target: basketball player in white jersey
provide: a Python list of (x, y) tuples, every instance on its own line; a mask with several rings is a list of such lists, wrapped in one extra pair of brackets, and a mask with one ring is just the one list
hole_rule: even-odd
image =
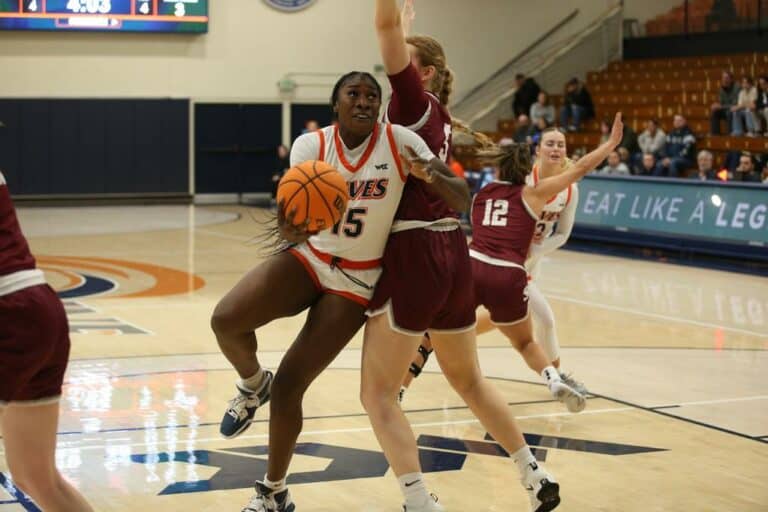
[[(537, 285), (537, 279), (540, 273), (542, 259), (564, 245), (569, 238), (574, 224), (579, 195), (578, 185), (574, 183), (551, 199), (545, 206), (535, 231), (528, 260), (525, 264), (529, 274), (529, 304), (535, 319), (535, 325), (540, 332), (537, 337), (553, 366), (558, 369), (563, 382), (582, 394), (588, 393), (583, 384), (575, 380), (571, 374), (563, 372), (560, 367), (560, 349), (556, 331), (554, 314), (546, 298)], [(573, 164), (567, 157), (567, 147), (564, 135), (555, 129), (548, 129), (543, 134), (537, 149), (537, 159), (532, 172), (528, 177), (528, 184), (534, 186), (542, 179), (564, 172)]]
[[(256, 482), (256, 494), (244, 508), (243, 512), (293, 512), (295, 508), (286, 485), (286, 476), (297, 438), (302, 428), (302, 400), (306, 389), (338, 354), (365, 322), (365, 311), (381, 272), (380, 261), (408, 173), (401, 163), (400, 152), (430, 161), (428, 172), (442, 174), (444, 190), (452, 198), (461, 184), (416, 134), (402, 127), (380, 124), (378, 120), (382, 90), (374, 77), (367, 73), (353, 72), (342, 77), (334, 87), (331, 103), (339, 124), (299, 136), (291, 151), (291, 167), (309, 160), (322, 160), (335, 167), (347, 181), (351, 198), (339, 224), (334, 229), (315, 233), (308, 232), (305, 225), (293, 225), (294, 211), (285, 212), (280, 204), (278, 216), (280, 233), (293, 247), (272, 256), (245, 276), (217, 305), (211, 323), (221, 350), (238, 372), (237, 395), (230, 403), (221, 423), (220, 432), (226, 438), (237, 437), (249, 427), (257, 409), (271, 399), (268, 470), (264, 480)], [(303, 328), (284, 356), (274, 376), (262, 368), (256, 356), (257, 343), (254, 330), (277, 318), (295, 315), (308, 309), (308, 315)], [(427, 178), (427, 173), (413, 172), (415, 179)]]

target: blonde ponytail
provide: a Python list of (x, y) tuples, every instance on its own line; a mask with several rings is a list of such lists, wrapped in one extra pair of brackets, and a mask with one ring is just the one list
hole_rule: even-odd
[(446, 106), (449, 104), (450, 96), (453, 90), (453, 85), (454, 77), (453, 73), (450, 69), (446, 67), (444, 71), (443, 76), (442, 87), (438, 95), (440, 101), (442, 105)]

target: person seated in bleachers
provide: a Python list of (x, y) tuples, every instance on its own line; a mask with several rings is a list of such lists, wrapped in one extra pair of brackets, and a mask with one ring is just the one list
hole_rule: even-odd
[(732, 116), (732, 136), (742, 136), (744, 133), (744, 127), (746, 127), (746, 135), (752, 137), (756, 135), (758, 129), (755, 125), (756, 118), (754, 114), (756, 109), (757, 94), (757, 90), (751, 77), (746, 76), (742, 78), (741, 85), (736, 105), (731, 108)]
[(529, 117), (534, 126), (538, 125), (540, 119), (544, 119), (548, 127), (555, 123), (555, 111), (554, 106), (549, 103), (548, 94), (543, 91), (539, 92), (537, 102), (531, 105)]
[[(762, 76), (758, 78), (757, 97), (755, 107), (755, 119), (758, 132), (768, 136), (768, 76)], [(763, 126), (761, 129), (761, 123)]]
[(739, 161), (739, 165), (734, 172), (731, 178), (732, 181), (748, 182), (761, 183), (761, 175), (757, 172), (754, 158), (750, 153), (745, 152), (741, 154)]
[(651, 176), (655, 175), (657, 165), (656, 156), (652, 153), (645, 153), (641, 155), (640, 164), (634, 167), (634, 174), (642, 176)]
[(717, 179), (716, 172), (714, 168), (714, 158), (712, 153), (707, 150), (702, 150), (698, 153), (697, 160), (697, 171), (689, 176), (689, 177), (700, 181), (715, 180)]
[(600, 137), (600, 144), (604, 143), (608, 140), (610, 135), (611, 125), (606, 117), (601, 119), (599, 127), (601, 136)]
[(625, 163), (621, 161), (620, 156), (618, 151), (612, 151), (608, 156), (606, 165), (596, 172), (596, 174), (603, 175), (612, 175), (629, 176), (630, 172), (628, 167)]
[(632, 159), (635, 168), (639, 168), (642, 164), (643, 159), (645, 154), (650, 153), (654, 155), (654, 162), (660, 158), (666, 143), (666, 133), (659, 127), (658, 120), (652, 119), (645, 123), (645, 130), (639, 135), (638, 140), (639, 152), (633, 154)]
[(638, 138), (638, 142), (641, 153), (651, 153), (656, 157), (660, 156), (666, 144), (666, 133), (660, 128), (656, 119), (651, 119), (645, 123), (645, 129)]
[(533, 146), (537, 146), (541, 138), (543, 131), (550, 127), (545, 118), (539, 117), (532, 127), (530, 134), (530, 138), (529, 143)]
[(564, 104), (560, 112), (560, 117), (561, 127), (572, 132), (578, 131), (582, 121), (590, 119), (594, 117), (594, 108), (591, 96), (583, 83), (576, 78), (573, 78), (567, 82), (565, 87), (564, 100)]
[(619, 147), (626, 150), (631, 155), (639, 152), (640, 150), (638, 142), (638, 136), (634, 130), (631, 127), (629, 123), (625, 118), (622, 140)]
[(728, 71), (723, 71), (721, 79), (721, 85), (719, 93), (719, 101), (711, 105), (711, 114), (710, 119), (712, 135), (721, 135), (720, 124), (721, 120), (726, 120), (730, 132), (732, 125), (732, 117), (731, 107), (737, 104), (738, 100), (739, 88), (735, 85), (732, 74)]
[(540, 91), (540, 87), (534, 79), (520, 73), (515, 76), (516, 87), (516, 91), (513, 97), (513, 112), (516, 117), (529, 114), (531, 107), (536, 101)]
[(523, 143), (530, 142), (530, 137), (532, 128), (531, 124), (530, 119), (526, 114), (520, 114), (517, 119), (515, 132), (513, 136), (513, 141), (519, 143)]
[(695, 148), (696, 140), (694, 134), (688, 126), (685, 118), (682, 115), (678, 114), (673, 117), (673, 129), (667, 136), (662, 159), (656, 170), (656, 176), (678, 177), (687, 169), (693, 167), (693, 156), (695, 153)]

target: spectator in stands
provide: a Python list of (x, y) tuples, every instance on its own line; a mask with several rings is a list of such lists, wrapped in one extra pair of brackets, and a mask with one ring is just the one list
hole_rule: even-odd
[(618, 151), (612, 151), (607, 158), (607, 164), (599, 170), (596, 174), (605, 175), (614, 175), (629, 176), (630, 172), (628, 166), (623, 162), (621, 162)]
[(524, 75), (520, 73), (515, 76), (516, 89), (513, 100), (513, 111), (516, 117), (523, 115), (529, 115), (531, 107), (536, 101), (540, 91), (540, 87), (533, 78)]
[(594, 109), (592, 99), (590, 94), (582, 82), (576, 78), (572, 78), (565, 86), (564, 103), (560, 113), (560, 118), (561, 126), (569, 131), (574, 132), (579, 130), (582, 121), (590, 119), (594, 117)]
[(631, 127), (625, 118), (625, 122), (623, 132), (622, 140), (619, 146), (621, 149), (625, 149), (630, 155), (638, 153), (640, 150), (638, 142), (638, 136)]
[(607, 118), (603, 118), (600, 122), (599, 128), (601, 136), (600, 139), (600, 144), (605, 143), (610, 138), (611, 125)]
[(516, 130), (513, 136), (514, 141), (518, 143), (523, 143), (530, 142), (531, 129), (532, 129), (529, 117), (524, 114), (518, 115), (516, 126)]
[(673, 123), (674, 129), (667, 135), (665, 147), (663, 151), (664, 156), (656, 170), (656, 176), (679, 177), (682, 172), (693, 166), (693, 156), (695, 153), (695, 146), (696, 140), (694, 134), (687, 125), (686, 119), (682, 115), (678, 114), (674, 116)]
[(465, 179), (466, 175), (465, 169), (459, 160), (453, 157), (449, 166), (449, 167), (454, 174), (459, 177)]
[(738, 100), (739, 88), (734, 84), (733, 75), (728, 71), (723, 71), (721, 79), (721, 87), (719, 93), (719, 102), (712, 104), (710, 121), (711, 123), (711, 135), (720, 135), (720, 120), (727, 120), (728, 129), (731, 130), (732, 124), (732, 116), (731, 107), (737, 104)]
[(551, 105), (548, 100), (548, 94), (542, 90), (538, 95), (538, 101), (531, 106), (530, 111), (530, 116), (531, 122), (535, 125), (539, 125), (539, 119), (544, 119), (546, 122), (546, 126), (550, 126), (554, 124), (555, 120), (555, 111), (554, 106)]
[(580, 147), (575, 149), (572, 153), (571, 158), (573, 162), (577, 161), (584, 156), (585, 156), (586, 152), (587, 152), (585, 147)]
[(652, 153), (644, 153), (641, 157), (640, 164), (634, 167), (634, 175), (651, 176), (656, 174), (657, 161), (655, 155)]
[(281, 144), (276, 148), (275, 160), (272, 177), (271, 202), (272, 206), (276, 204), (276, 198), (278, 183), (290, 166), (289, 156), (290, 152), (287, 146)]
[[(758, 80), (757, 96), (755, 112), (756, 124), (758, 132), (764, 133), (765, 136), (768, 136), (768, 76), (761, 76)], [(761, 128), (761, 124), (764, 124), (763, 128)]]
[(666, 133), (660, 128), (656, 119), (652, 119), (646, 122), (645, 129), (638, 138), (638, 144), (642, 153), (651, 153), (657, 158), (661, 155), (666, 143)]
[(755, 126), (756, 122), (755, 114), (757, 97), (757, 90), (751, 77), (746, 76), (742, 78), (741, 85), (736, 105), (731, 108), (732, 116), (732, 136), (742, 136), (744, 133), (744, 128), (746, 125), (746, 132), (747, 136), (754, 137), (759, 129)]
[(617, 151), (620, 157), (620, 161), (625, 164), (631, 171), (630, 153), (625, 147), (619, 146), (616, 151)]
[(732, 181), (751, 182), (759, 183), (761, 180), (761, 176), (756, 170), (755, 161), (752, 155), (748, 151), (741, 154), (739, 161), (739, 164), (732, 176)]
[(715, 180), (717, 179), (713, 164), (714, 160), (713, 154), (707, 150), (701, 150), (697, 156), (697, 172), (691, 175), (690, 178), (699, 180), (700, 181)]
[(303, 130), (302, 129), (302, 134), (307, 133), (314, 132), (318, 130), (319, 130), (319, 124), (317, 120), (311, 119), (306, 121), (305, 122), (305, 126)]
[[(530, 139), (529, 143), (533, 146), (536, 146), (539, 142), (541, 138), (543, 131), (550, 127), (545, 118), (540, 117), (534, 125), (532, 126), (530, 134)], [(531, 149), (535, 152), (534, 148)]]

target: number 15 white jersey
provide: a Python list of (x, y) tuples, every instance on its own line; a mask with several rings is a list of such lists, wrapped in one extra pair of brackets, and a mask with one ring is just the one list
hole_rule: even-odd
[(399, 125), (377, 124), (372, 134), (358, 148), (348, 149), (341, 138), (337, 126), (328, 126), (315, 132), (303, 134), (294, 142), (290, 157), (291, 167), (308, 160), (322, 160), (337, 169), (348, 183), (350, 200), (341, 221), (334, 228), (323, 231), (309, 239), (309, 245), (318, 251), (355, 262), (370, 262), (381, 259), (408, 175), (407, 169), (400, 159), (400, 153), (407, 154), (406, 145), (412, 146), (421, 159), (431, 160), (435, 157), (420, 137), (413, 132)]

